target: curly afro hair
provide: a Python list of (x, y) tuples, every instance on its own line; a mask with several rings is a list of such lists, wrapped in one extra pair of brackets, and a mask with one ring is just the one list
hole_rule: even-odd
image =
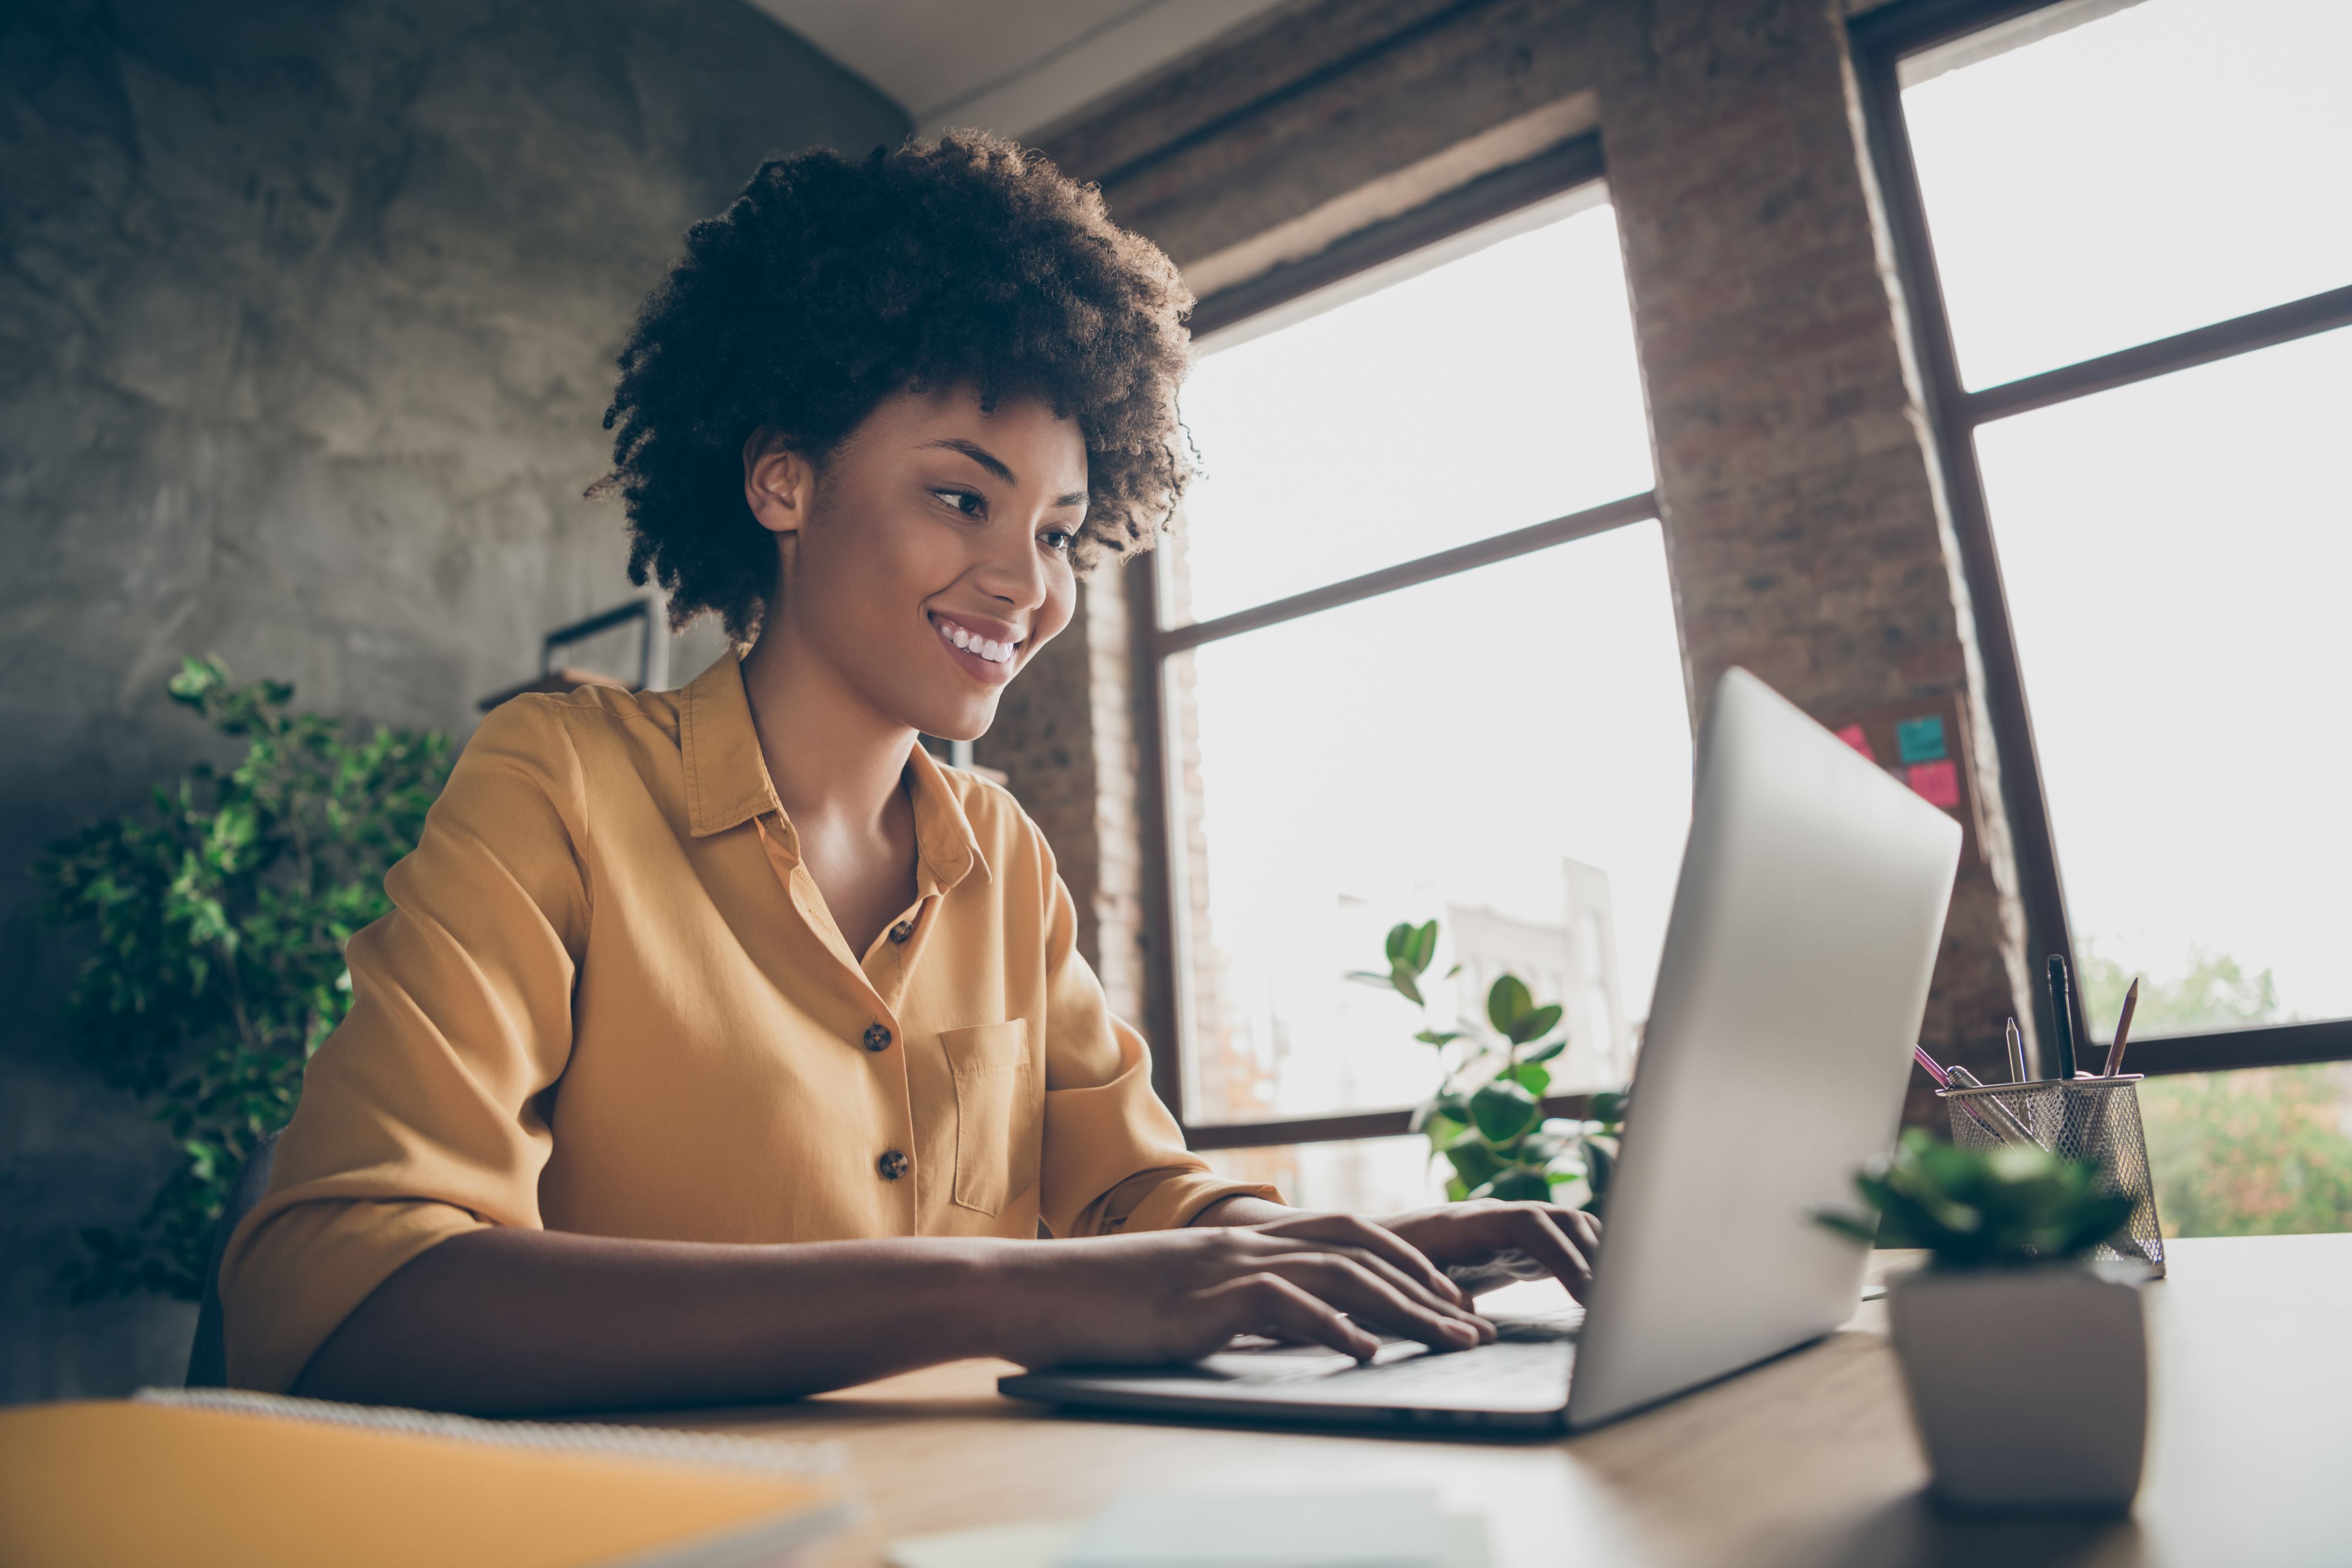
[(1080, 569), (1149, 548), (1174, 507), (1193, 467), (1174, 401), (1191, 358), (1185, 318), (1193, 298), (1163, 252), (1109, 220), (1097, 186), (1074, 183), (1040, 153), (983, 132), (955, 132), (855, 159), (824, 149), (768, 161), (725, 212), (688, 229), (684, 256), (643, 307), (619, 361), (621, 375), (604, 424), (615, 432), (613, 469), (589, 493), (621, 495), (627, 513), (632, 580), (659, 580), (677, 627), (711, 612), (738, 643), (751, 639), (774, 584), (776, 552), (742, 498), (741, 447), (755, 429), (772, 428), (821, 465), (881, 401), (899, 392), (970, 384), (989, 409), (1005, 396), (1039, 396), (1080, 426), (1089, 463), (1089, 512), (1074, 553)]

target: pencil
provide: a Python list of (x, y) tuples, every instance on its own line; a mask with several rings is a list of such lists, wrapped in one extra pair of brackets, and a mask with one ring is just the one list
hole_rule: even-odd
[(2028, 1079), (2021, 1029), (2015, 1018), (2011, 1017), (2006, 1021), (2005, 1040), (2012, 1082), (2023, 1083)]
[(2140, 980), (2135, 976), (2124, 1000), (2113, 1040), (2104, 1065), (2103, 1076), (2113, 1077), (2119, 1073), (2126, 1045), (2129, 1031), (2136, 1009)]

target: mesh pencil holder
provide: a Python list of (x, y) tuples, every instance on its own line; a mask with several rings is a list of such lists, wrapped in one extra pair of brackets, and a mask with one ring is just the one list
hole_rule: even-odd
[(2096, 1166), (2104, 1186), (2132, 1199), (2131, 1214), (2116, 1236), (2097, 1249), (2095, 1257), (2146, 1262), (2158, 1278), (2166, 1273), (2163, 1244), (2137, 1092), (2142, 1074), (1942, 1089), (1936, 1092), (1947, 1104), (1955, 1145), (1981, 1149), (2030, 1142), (2064, 1159), (2090, 1161)]

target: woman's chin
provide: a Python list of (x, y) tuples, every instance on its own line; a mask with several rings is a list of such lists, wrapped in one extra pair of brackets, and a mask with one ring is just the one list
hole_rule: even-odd
[(989, 730), (995, 717), (997, 693), (990, 692), (982, 700), (923, 705), (925, 711), (908, 721), (921, 735), (950, 741), (976, 741)]

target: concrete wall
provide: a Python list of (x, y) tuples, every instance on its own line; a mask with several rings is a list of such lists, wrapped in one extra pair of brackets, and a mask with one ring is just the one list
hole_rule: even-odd
[[(1687, 682), (1696, 705), (1727, 664), (1744, 664), (1820, 716), (1961, 695), (1976, 716), (1988, 712), (1969, 613), (1863, 137), (1843, 20), (1838, 0), (1309, 0), (1039, 140), (1074, 174), (1100, 181), (1113, 213), (1217, 287), (1239, 283), (1234, 258), (1304, 256), (1300, 230), (1325, 216), (1391, 215), (1400, 189), (1425, 201), (1428, 172), (1462, 166), (1531, 126), (1600, 134), (1625, 256)], [(1979, 717), (1969, 760), (1982, 816), (1981, 853), (1963, 866), (1921, 1038), (1941, 1056), (1995, 1070), (2004, 1016), (2030, 1020), (2023, 923), (1995, 743)], [(1132, 698), (1131, 677), (1097, 685), (1060, 716), (1056, 745), (1082, 751), (1086, 725), (1114, 731)], [(1101, 946), (1146, 949), (1150, 931), (1104, 922)], [(1014, 776), (1045, 764), (1002, 747), (992, 759)]]
[(218, 651), (240, 674), (292, 679), (304, 703), (368, 718), (464, 730), (477, 697), (534, 672), (542, 632), (627, 595), (617, 514), (579, 499), (609, 452), (599, 425), (623, 329), (688, 223), (720, 207), (766, 153), (822, 142), (859, 150), (905, 133), (901, 110), (737, 0), (15, 0), (0, 16), (0, 1401), (117, 1391), (179, 1376), (193, 1312), (144, 1301), (68, 1312), (50, 1282), (77, 1226), (132, 1217), (169, 1156), (159, 1133), (62, 1059), (48, 1029), (62, 954), (35, 923), (26, 867), (43, 842), (88, 817), (121, 809), (194, 755), (204, 738), (160, 690), (182, 652)]

